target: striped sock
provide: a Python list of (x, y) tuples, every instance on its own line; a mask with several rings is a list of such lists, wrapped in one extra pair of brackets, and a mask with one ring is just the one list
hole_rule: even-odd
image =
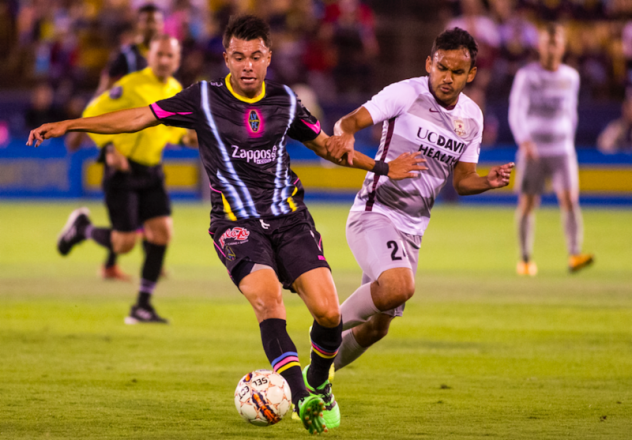
[(288, 334), (286, 328), (286, 321), (282, 319), (271, 318), (265, 320), (260, 323), (260, 328), (263, 346), (265, 352), (272, 366), (273, 370), (285, 378), (289, 385), (292, 392), (292, 401), (296, 405), (300, 399), (309, 395), (304, 383), (302, 373), (296, 348)]
[(338, 326), (331, 328), (324, 327), (314, 321), (310, 335), (312, 347), (311, 362), (307, 375), (307, 380), (311, 387), (316, 388), (322, 385), (328, 378), (330, 368), (339, 350), (342, 340), (342, 321)]

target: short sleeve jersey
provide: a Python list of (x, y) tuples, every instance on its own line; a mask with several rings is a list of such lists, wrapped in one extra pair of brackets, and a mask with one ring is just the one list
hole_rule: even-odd
[(131, 44), (122, 46), (121, 50), (114, 58), (108, 67), (108, 75), (112, 78), (119, 78), (133, 72), (142, 70), (148, 66), (145, 54), (147, 50), (136, 44)]
[(550, 71), (543, 68), (538, 61), (525, 66), (518, 71), (515, 77), (510, 96), (509, 115), (509, 122), (515, 140), (518, 144), (528, 140), (535, 143), (539, 155), (545, 157), (573, 154), (575, 148), (574, 141), (577, 122), (577, 106), (580, 83), (579, 73), (573, 68), (563, 64), (555, 71)]
[[(146, 106), (160, 99), (171, 97), (182, 90), (180, 83), (172, 77), (168, 78), (166, 82), (162, 82), (155, 76), (150, 68), (146, 68), (140, 71), (129, 74), (120, 79), (112, 88), (92, 100), (84, 111), (83, 116), (90, 117), (120, 110)], [(88, 134), (95, 143), (100, 148), (110, 143), (114, 145), (119, 152), (134, 161), (147, 166), (156, 166), (162, 161), (162, 152), (167, 144), (178, 144), (186, 133), (185, 129), (159, 125), (134, 133), (125, 133), (113, 135)]]
[(478, 163), (483, 127), (483, 116), (479, 107), (466, 95), (461, 94), (456, 105), (448, 110), (439, 104), (429, 90), (427, 77), (419, 77), (392, 84), (384, 89), (364, 105), (375, 124), (383, 122), (381, 142), (375, 159), (389, 162), (404, 153), (421, 152), (421, 158), (425, 159), (428, 170), (419, 172), (418, 177), (396, 181), (368, 172), (362, 187), (356, 196), (352, 211), (369, 211), (378, 212), (388, 216), (399, 230), (409, 234), (422, 236), (429, 222), (431, 208), (457, 162)]
[(200, 81), (172, 98), (156, 102), (150, 106), (155, 115), (163, 124), (194, 129), (197, 133), (201, 158), (211, 184), (212, 219), (240, 220), (253, 218), (268, 219), (286, 215), (305, 208), (303, 201), (304, 190), (297, 175), (290, 169), (290, 158), (286, 148), (288, 137), (303, 142), (314, 140), (321, 132), (318, 120), (309, 113), (289, 87), (272, 82), (264, 82), (262, 92), (251, 100), (236, 94), (232, 89), (229, 76), (214, 82)]

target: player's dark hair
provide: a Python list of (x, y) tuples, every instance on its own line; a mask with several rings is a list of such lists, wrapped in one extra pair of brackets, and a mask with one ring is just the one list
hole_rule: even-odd
[(152, 3), (147, 3), (140, 7), (137, 11), (137, 15), (139, 16), (144, 13), (149, 13), (147, 14), (155, 13), (159, 12), (162, 13), (162, 11), (159, 7)]
[(440, 34), (434, 41), (431, 51), (431, 57), (433, 57), (437, 50), (457, 50), (463, 48), (467, 49), (470, 55), (471, 63), (470, 69), (476, 66), (476, 62), (478, 51), (478, 45), (472, 35), (460, 28), (457, 27), (447, 30)]
[(560, 31), (564, 31), (564, 26), (559, 22), (554, 21), (551, 21), (544, 23), (541, 28), (542, 31), (546, 33), (549, 37), (553, 37)]
[(235, 37), (246, 41), (255, 40), (261, 38), (263, 41), (266, 47), (271, 48), (270, 28), (268, 24), (261, 18), (251, 15), (232, 16), (223, 34), (223, 45), (226, 50), (230, 43), (231, 38)]

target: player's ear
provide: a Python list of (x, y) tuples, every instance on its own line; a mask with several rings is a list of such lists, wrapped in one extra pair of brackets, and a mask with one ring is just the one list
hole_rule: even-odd
[(432, 64), (432, 57), (430, 56), (428, 56), (426, 60), (426, 72), (429, 73), (430, 73), (431, 68)]
[(229, 56), (228, 56), (227, 52), (223, 52), (223, 55), (225, 63), (226, 66), (229, 67), (228, 60), (229, 60)]
[(477, 67), (475, 66), (473, 67), (472, 67), (468, 73), (467, 79), (467, 83), (471, 83), (474, 79), (476, 75), (477, 71)]
[(267, 63), (266, 67), (270, 67), (269, 66), (271, 62), (272, 51), (270, 49), (267, 56)]

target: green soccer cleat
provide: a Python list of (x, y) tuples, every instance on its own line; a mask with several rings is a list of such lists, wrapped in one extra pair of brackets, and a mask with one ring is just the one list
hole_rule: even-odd
[(312, 394), (299, 400), (298, 405), (299, 408), (298, 413), (301, 421), (310, 434), (319, 434), (323, 432), (327, 432), (327, 426), (323, 416), (323, 410), (325, 405), (322, 399), (319, 395)]
[[(303, 377), (307, 390), (313, 395), (321, 397), (324, 403), (324, 407), (323, 416), (325, 423), (328, 428), (336, 428), (340, 426), (341, 420), (339, 406), (336, 401), (332, 391), (332, 385), (329, 379), (327, 380), (321, 385), (315, 389), (310, 386), (307, 380), (307, 372), (309, 368), (308, 364), (303, 370)], [(330, 378), (333, 378), (332, 371), (330, 368)]]

